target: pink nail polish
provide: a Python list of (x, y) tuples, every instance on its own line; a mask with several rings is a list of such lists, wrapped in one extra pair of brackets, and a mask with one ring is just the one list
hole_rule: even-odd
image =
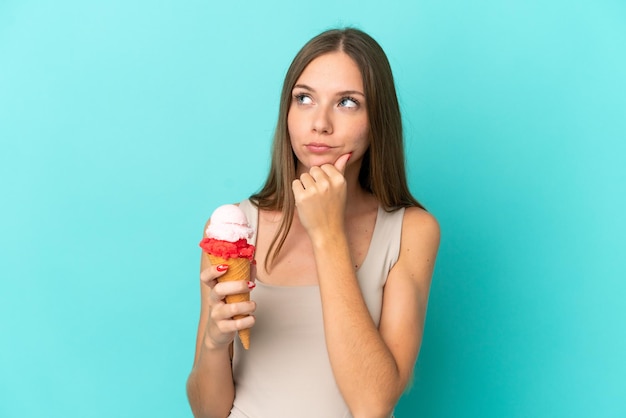
[(254, 282), (250, 281), (248, 281), (248, 287), (249, 289), (253, 289), (257, 286), (256, 285)]
[(227, 270), (229, 266), (225, 264), (221, 264), (216, 267), (216, 268), (218, 272), (222, 272)]

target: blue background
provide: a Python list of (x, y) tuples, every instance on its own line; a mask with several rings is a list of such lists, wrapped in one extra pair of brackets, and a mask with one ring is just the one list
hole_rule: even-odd
[(184, 384), (192, 362), (199, 303), (198, 282), (199, 241), (205, 220), (217, 205), (240, 200), (258, 189), (266, 172), (281, 82), (292, 57), (310, 37), (332, 26), (354, 25), (371, 33), (387, 52), (395, 74), (405, 123), (411, 190), (440, 220), (443, 236), (431, 294), (424, 340), (412, 387), (398, 405), (397, 417), (626, 417), (625, 237), (626, 233), (626, 4), (621, 0), (581, 1), (410, 1), (280, 2), (5, 0), (0, 3), (0, 417), (189, 417)]

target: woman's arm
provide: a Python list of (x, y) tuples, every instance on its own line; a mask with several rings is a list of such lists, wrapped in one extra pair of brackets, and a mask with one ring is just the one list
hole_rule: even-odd
[(402, 394), (410, 378), (420, 348), (430, 283), (439, 241), (439, 229), (436, 220), (426, 212), (416, 207), (405, 210), (399, 259), (389, 274), (384, 290), (380, 325), (377, 329), (364, 302), (351, 261), (345, 234), (334, 234), (334, 239), (319, 240), (314, 249), (322, 299), (326, 340), (331, 362), (337, 383), (346, 401), (355, 417), (388, 417)]
[(299, 216), (312, 241), (321, 294), (325, 334), (331, 365), (339, 388), (352, 413), (356, 418), (389, 416), (409, 381), (420, 346), (431, 278), (439, 242), (439, 227), (434, 217), (419, 208), (407, 208), (404, 216), (399, 258), (388, 276), (384, 290), (380, 324), (377, 328), (369, 313), (360, 290), (350, 254), (344, 223), (344, 214), (346, 186), (343, 176), (343, 160), (333, 166), (315, 167), (293, 184), (293, 188)]
[(224, 274), (227, 270), (220, 271), (217, 266), (211, 265), (207, 257), (203, 253), (201, 264), (201, 311), (197, 335), (195, 356), (193, 367), (187, 382), (187, 391), (189, 402), (195, 418), (223, 418), (229, 415), (235, 395), (235, 391), (231, 368), (232, 344), (237, 330), (252, 327), (255, 318), (251, 315), (241, 319), (233, 320), (233, 316), (239, 314), (252, 314), (256, 306), (253, 301), (228, 304), (223, 300), (227, 294), (238, 294), (250, 291), (246, 281), (240, 281), (217, 283), (217, 278)]

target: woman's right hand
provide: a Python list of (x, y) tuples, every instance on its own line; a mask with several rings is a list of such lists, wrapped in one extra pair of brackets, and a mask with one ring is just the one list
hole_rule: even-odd
[[(252, 315), (256, 308), (255, 301), (238, 302), (227, 304), (225, 300), (226, 296), (250, 292), (255, 286), (254, 281), (233, 281), (218, 283), (217, 279), (228, 271), (228, 265), (212, 265), (207, 262), (200, 274), (203, 302), (208, 309), (204, 331), (204, 343), (206, 347), (216, 349), (227, 348), (233, 341), (237, 331), (252, 327), (256, 318)], [(237, 315), (246, 315), (242, 318), (233, 319)]]

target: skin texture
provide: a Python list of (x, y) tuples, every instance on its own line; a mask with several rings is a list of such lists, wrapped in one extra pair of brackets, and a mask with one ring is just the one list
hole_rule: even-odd
[[(288, 124), (292, 147), (297, 158), (297, 179), (293, 181), (292, 189), (296, 204), (296, 213), (283, 250), (269, 272), (263, 267), (270, 243), (280, 223), (280, 212), (260, 211), (256, 250), (257, 269), (253, 276), (265, 283), (277, 285), (319, 285), (328, 353), (336, 382), (353, 415), (357, 417), (388, 417), (409, 381), (420, 347), (430, 284), (439, 242), (439, 226), (432, 215), (416, 207), (407, 208), (404, 216), (399, 258), (389, 274), (384, 290), (380, 324), (377, 328), (369, 314), (358, 284), (355, 271), (362, 262), (368, 250), (379, 204), (373, 196), (360, 187), (358, 179), (362, 158), (368, 147), (369, 127), (361, 76), (357, 65), (343, 51), (321, 55), (308, 65), (296, 83), (288, 116)], [(188, 381), (188, 395), (196, 417), (227, 417), (232, 405), (235, 393), (230, 366), (231, 345), (237, 330), (255, 325), (253, 315), (237, 321), (230, 318), (237, 313), (254, 313), (254, 301), (229, 305), (224, 304), (224, 295), (249, 291), (244, 282), (216, 284), (215, 280), (221, 273), (203, 257), (201, 272), (202, 307), (194, 365)]]

